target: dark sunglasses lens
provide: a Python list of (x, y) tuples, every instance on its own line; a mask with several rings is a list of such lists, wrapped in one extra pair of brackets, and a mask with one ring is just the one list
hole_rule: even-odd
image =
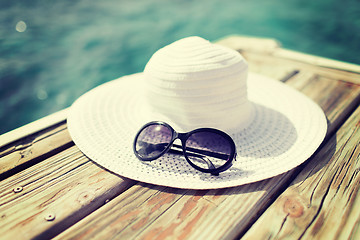
[(230, 157), (232, 150), (231, 144), (228, 139), (221, 135), (217, 133), (211, 132), (196, 132), (189, 137), (186, 142), (185, 154), (190, 161), (197, 166), (203, 169), (216, 169), (224, 165), (227, 161), (231, 160)]
[(148, 126), (141, 131), (138, 136), (136, 140), (135, 147), (135, 151), (139, 157), (145, 160), (148, 159), (154, 159), (160, 156), (170, 143), (172, 138), (172, 130), (164, 125), (158, 124), (154, 124)]

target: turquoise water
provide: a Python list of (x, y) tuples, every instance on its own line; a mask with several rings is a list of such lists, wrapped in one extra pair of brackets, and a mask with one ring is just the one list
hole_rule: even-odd
[(335, 59), (360, 64), (360, 2), (356, 0), (285, 0), (233, 0), (227, 1), (213, 0), (189, 1), (181, 0), (171, 1), (149, 0), (105, 0), (101, 1), (89, 0), (78, 1), (0, 0), (0, 134), (8, 131), (69, 106), (79, 96), (97, 85), (124, 75), (142, 71), (147, 61), (157, 49), (178, 39), (192, 35), (197, 35), (210, 40), (215, 40), (231, 34), (236, 34), (275, 38), (286, 48)]

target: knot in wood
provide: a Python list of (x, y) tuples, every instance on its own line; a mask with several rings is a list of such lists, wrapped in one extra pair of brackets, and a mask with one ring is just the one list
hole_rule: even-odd
[(302, 216), (304, 212), (304, 206), (297, 200), (293, 198), (286, 198), (285, 202), (284, 203), (283, 209), (285, 213), (286, 213), (291, 217), (296, 218)]

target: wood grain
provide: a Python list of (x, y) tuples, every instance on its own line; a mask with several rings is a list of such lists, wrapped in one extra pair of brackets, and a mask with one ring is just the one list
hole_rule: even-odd
[[(99, 207), (105, 204), (106, 200), (110, 199), (127, 189), (133, 182), (110, 173), (95, 164), (83, 155), (75, 145), (55, 155), (0, 182), (0, 236), (6, 239), (16, 239), (23, 238), (28, 239), (36, 237), (44, 238), (54, 236)], [(50, 215), (56, 216), (53, 221), (47, 221), (46, 218)]]
[(60, 151), (73, 145), (74, 145), (70, 136), (67, 130), (66, 123), (62, 122), (49, 128), (28, 136), (5, 146), (0, 149), (0, 180), (10, 175), (5, 173), (26, 164), (28, 166), (59, 152)]
[(360, 233), (360, 126), (360, 108), (358, 108), (338, 132), (307, 165), (290, 186), (271, 206), (252, 227), (245, 235), (243, 239), (284, 239), (288, 238), (295, 239), (360, 239)]
[(4, 134), (0, 135), (0, 147), (2, 147), (11, 143), (17, 140), (38, 132), (44, 130), (44, 129), (53, 127), (53, 126), (65, 121), (67, 116), (68, 109), (67, 108), (49, 115), (30, 123), (15, 129), (11, 131)]
[(319, 104), (325, 113), (328, 120), (328, 134), (333, 135), (335, 131), (339, 128), (360, 104), (360, 85), (355, 84), (342, 81), (336, 81), (320, 75), (303, 70), (289, 79), (286, 83), (300, 91), (317, 103)]
[[(286, 49), (280, 48), (280, 43), (273, 39), (265, 39), (234, 35), (225, 38), (218, 41), (219, 44), (232, 48), (246, 54), (248, 59), (251, 59), (251, 63), (263, 62), (267, 62), (271, 64), (259, 64), (262, 65), (271, 66), (278, 65), (280, 66), (284, 64), (289, 65), (296, 65), (299, 67), (314, 71), (324, 76), (336, 79), (344, 80), (356, 84), (360, 84), (360, 66), (355, 64), (348, 63), (317, 56), (310, 55)], [(251, 64), (255, 67), (259, 67), (258, 64)]]
[[(220, 238), (231, 239), (242, 235), (284, 189), (304, 166), (303, 166), (279, 176), (256, 183), (229, 189), (206, 191), (190, 191), (167, 188), (161, 190), (154, 186), (145, 185), (153, 191), (140, 192), (141, 185), (136, 185), (129, 190), (135, 198), (129, 205), (124, 204), (129, 196), (121, 195), (112, 200), (111, 205), (103, 207), (59, 235), (57, 239), (68, 238), (78, 238), (85, 239), (93, 237), (108, 238), (147, 239), (210, 239), (216, 239)], [(360, 93), (360, 89), (358, 85), (341, 81), (334, 81), (325, 77), (319, 77), (313, 73), (309, 73), (300, 71), (286, 80), (286, 83), (298, 89), (318, 103), (323, 108), (329, 119), (329, 126), (328, 137), (339, 128), (344, 120), (358, 102)], [(151, 203), (154, 196), (165, 194), (164, 198), (173, 200), (165, 205), (165, 209), (158, 211), (149, 211), (157, 207), (155, 203), (147, 205), (144, 201), (145, 198)], [(108, 216), (114, 212), (113, 218), (101, 216)], [(117, 222), (116, 226), (110, 224)], [(166, 195), (170, 192), (170, 196)]]
[[(358, 204), (358, 185), (352, 183), (358, 180), (358, 165), (344, 165), (336, 170), (329, 164), (335, 152), (339, 152), (337, 158), (340, 162), (344, 158), (352, 159), (359, 154), (358, 148), (351, 149), (349, 144), (355, 141), (351, 136), (358, 136), (358, 130), (349, 134), (346, 129), (338, 130), (359, 104), (360, 98), (360, 86), (358, 66), (282, 50), (276, 41), (267, 39), (254, 39), (248, 38), (235, 42), (233, 38), (224, 42), (242, 53), (249, 63), (251, 71), (258, 72), (284, 82), (304, 93), (320, 105), (326, 114), (329, 122), (328, 141), (315, 156), (299, 167), (279, 176), (260, 182), (232, 188), (207, 191), (196, 191), (168, 188), (135, 182), (115, 175), (98, 166), (83, 155), (71, 141), (64, 123), (55, 126), (9, 144), (0, 149), (0, 163), (4, 170), (0, 184), (0, 235), (6, 238), (51, 238), (58, 234), (57, 239), (87, 239), (91, 238), (104, 239), (112, 238), (131, 239), (229, 239), (242, 236), (245, 232), (256, 235), (257, 231), (252, 229), (248, 230), (260, 215), (266, 217), (266, 209), (279, 198), (281, 209), (286, 209), (287, 221), (284, 222), (284, 213), (280, 214), (274, 226), (280, 222), (284, 224), (283, 229), (291, 229), (290, 218), (301, 218), (306, 215), (309, 219), (303, 220), (311, 230), (301, 232), (302, 236), (325, 236), (325, 230), (321, 226), (328, 221), (328, 214), (341, 215), (335, 205), (322, 196), (329, 196), (338, 188), (325, 187), (325, 194), (318, 188), (327, 178), (320, 174), (325, 168), (342, 174), (337, 177), (333, 177), (329, 186), (333, 186), (335, 182), (348, 184), (336, 192), (348, 194), (347, 206)], [(342, 224), (342, 228), (353, 235), (340, 233), (335, 236), (358, 236), (358, 208), (352, 207), (347, 216), (350, 220)], [(308, 208), (302, 201), (302, 193), (296, 192), (296, 198), (282, 198), (282, 194), (289, 184), (303, 186), (305, 199), (310, 195), (312, 203), (319, 208)], [(318, 180), (318, 185), (307, 188), (298, 181), (315, 179), (317, 175), (325, 177)], [(329, 212), (325, 209), (326, 204), (330, 204)], [(258, 225), (268, 224), (266, 220)], [(346, 147), (339, 148), (343, 142)]]
[[(277, 186), (283, 183), (284, 177), (278, 177), (255, 184), (251, 184), (240, 187), (208, 191), (204, 190), (198, 191), (168, 188), (139, 183), (131, 188), (125, 193), (115, 198), (109, 203), (56, 237), (55, 239), (87, 239), (92, 238), (107, 239), (111, 238), (126, 239), (180, 239), (184, 238), (203, 239), (209, 235), (209, 230), (215, 239), (221, 236), (235, 237), (242, 226), (252, 219), (244, 217), (243, 213), (248, 211), (254, 216), (260, 206), (254, 205), (254, 201), (266, 205), (268, 200), (278, 191)], [(237, 218), (239, 222), (233, 221)]]

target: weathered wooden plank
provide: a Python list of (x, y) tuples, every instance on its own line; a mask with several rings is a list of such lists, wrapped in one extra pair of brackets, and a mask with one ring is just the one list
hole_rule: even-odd
[[(126, 239), (162, 239), (169, 238), (174, 239), (178, 238), (180, 239), (188, 237), (196, 239), (205, 239), (206, 234), (209, 234), (209, 229), (216, 231), (218, 226), (229, 231), (228, 236), (235, 237), (238, 233), (238, 228), (233, 224), (240, 224), (251, 219), (244, 218), (243, 214), (250, 206), (254, 211), (258, 210), (253, 206), (255, 199), (260, 200), (264, 198), (260, 203), (264, 204), (277, 191), (276, 187), (270, 188), (263, 182), (255, 184), (251, 184), (240, 187), (226, 189), (206, 191), (207, 190), (199, 191), (167, 188), (145, 184), (138, 184), (130, 189), (125, 193), (115, 198), (111, 202), (57, 236), (55, 239), (87, 239), (92, 238), (107, 239), (111, 238)], [(284, 179), (280, 177), (269, 180), (272, 186), (276, 186), (282, 184)], [(234, 219), (244, 219), (239, 223), (233, 221)], [(214, 238), (218, 238), (219, 234), (214, 231)], [(257, 193), (266, 191), (266, 195)]]
[(291, 61), (303, 62), (315, 68), (324, 70), (325, 68), (329, 70), (333, 69), (332, 73), (336, 73), (335, 72), (347, 75), (347, 73), (355, 73), (357, 76), (360, 72), (360, 65), (345, 62), (331, 59), (312, 55), (303, 53), (282, 48), (278, 48), (274, 55), (274, 57), (287, 59)]
[[(312, 65), (308, 62), (303, 62), (299, 60), (293, 59), (289, 60), (284, 55), (282, 58), (277, 56), (276, 54), (278, 50), (268, 54), (264, 54), (257, 52), (245, 51), (239, 50), (242, 54), (249, 62), (249, 67), (250, 71), (254, 71), (274, 78), (278, 78), (276, 72), (282, 69), (287, 69), (295, 71), (303, 71), (310, 72), (335, 80), (340, 80), (351, 83), (355, 84), (360, 85), (360, 74), (357, 72), (352, 72), (346, 69), (340, 70), (324, 66), (325, 67), (317, 67)], [(339, 62), (339, 67), (343, 66)]]
[(270, 55), (257, 53), (253, 53), (248, 51), (241, 51), (240, 52), (248, 62), (249, 66), (249, 71), (259, 73), (266, 76), (276, 79), (284, 81), (283, 78), (287, 76), (291, 76), (299, 72), (301, 69), (300, 67), (294, 64), (290, 64), (288, 61), (281, 59), (276, 59)]
[[(79, 220), (97, 208), (105, 204), (106, 201), (126, 190), (133, 182), (115, 175), (103, 169), (95, 164), (83, 155), (76, 146), (74, 146), (63, 151), (0, 182), (0, 236), (6, 239), (17, 239), (22, 238), (26, 239), (38, 237), (43, 238), (48, 238), (54, 236)], [(50, 218), (55, 215), (55, 219)]]
[(268, 54), (273, 52), (277, 50), (281, 46), (280, 42), (275, 39), (267, 38), (260, 38), (256, 37), (244, 36), (233, 35), (231, 36), (227, 36), (224, 38), (217, 40), (216, 43), (236, 50), (244, 50), (252, 52), (259, 52), (262, 54)]
[(135, 239), (232, 239), (236, 238), (257, 216), (261, 214), (261, 209), (266, 208), (273, 197), (277, 196), (280, 186), (286, 184), (287, 179), (291, 174), (288, 173), (281, 176), (257, 183), (234, 188), (219, 190), (215, 190), (194, 194), (185, 195), (180, 199), (169, 209), (160, 216), (145, 229), (137, 234)]
[(328, 133), (331, 135), (343, 124), (348, 117), (360, 104), (360, 85), (355, 84), (342, 81), (335, 81), (326, 77), (313, 73), (304, 70), (295, 75), (286, 82), (289, 85), (300, 91), (312, 99), (321, 106), (325, 113), (329, 122)]
[(359, 172), (360, 168), (360, 108), (358, 108), (338, 132), (302, 171), (287, 190), (278, 198), (245, 235), (243, 239), (283, 239), (287, 238), (294, 239), (359, 239), (360, 235), (360, 176)]
[(233, 49), (239, 51), (249, 63), (249, 71), (259, 73), (270, 77), (276, 79), (283, 81), (295, 74), (299, 71), (299, 67), (293, 64), (295, 63), (290, 64), (288, 60), (273, 57), (274, 52), (277, 52), (280, 48), (280, 43), (274, 39), (262, 38), (258, 38), (242, 36), (231, 36), (223, 39), (218, 40), (216, 43)]
[[(131, 188), (115, 200), (111, 201), (102, 208), (102, 211), (97, 211), (92, 214), (91, 217), (77, 225), (76, 229), (70, 228), (70, 230), (59, 235), (54, 239), (67, 239), (71, 238), (82, 239), (87, 239), (95, 237), (99, 239), (119, 238), (124, 239), (130, 239), (134, 237), (134, 233), (144, 228), (159, 217), (162, 213), (168, 209), (180, 198), (191, 190), (172, 189), (140, 183)], [(92, 227), (89, 229), (89, 223)]]
[(46, 128), (50, 127), (66, 120), (67, 113), (68, 109), (64, 109), (62, 110), (54, 113), (38, 120), (30, 123), (18, 128), (4, 134), (0, 135), (0, 147), (2, 147), (15, 141), (35, 133), (43, 130)]
[(66, 122), (61, 123), (26, 137), (0, 148), (0, 180), (12, 174), (6, 172), (16, 169), (22, 166), (20, 165), (26, 165), (33, 164), (61, 151), (61, 150), (74, 145), (66, 127)]
[[(329, 78), (340, 79), (357, 84), (360, 84), (360, 66), (358, 65), (311, 55), (298, 52), (286, 49), (280, 48), (280, 44), (276, 40), (270, 39), (265, 39), (241, 36), (237, 36), (235, 35), (219, 40), (218, 43), (235, 49), (243, 53), (252, 63), (260, 61), (261, 65), (268, 66), (288, 64), (313, 71), (315, 71), (320, 74)], [(259, 64), (252, 64), (256, 67)], [(266, 62), (268, 64), (262, 64)]]
[[(333, 68), (325, 67), (317, 67), (306, 62), (302, 62), (294, 59), (290, 61), (286, 58), (280, 58), (274, 53), (270, 55), (262, 55), (259, 53), (246, 52), (242, 54), (246, 57), (246, 58), (252, 62), (256, 62), (255, 68), (261, 68), (261, 66), (265, 66), (262, 72), (265, 76), (267, 71), (274, 72), (270, 66), (280, 69), (279, 68), (293, 67), (295, 70), (311, 72), (334, 80), (341, 80), (346, 82), (355, 84), (360, 85), (360, 73), (356, 72), (347, 71), (346, 69), (342, 70), (337, 70)], [(250, 63), (250, 70), (252, 66)]]
[[(79, 238), (86, 239), (91, 237), (148, 239), (181, 238), (197, 239), (208, 238), (232, 238), (244, 233), (271, 202), (292, 180), (294, 176), (302, 167), (276, 177), (256, 183), (229, 189), (206, 191), (196, 191), (177, 190), (166, 188), (161, 191), (157, 187), (149, 185), (150, 190), (145, 192), (137, 193), (140, 186), (135, 186), (131, 190), (134, 200), (129, 204), (124, 204), (129, 196), (121, 195), (112, 200), (111, 205), (103, 207), (59, 235), (58, 238)], [(345, 111), (352, 111), (360, 96), (360, 87), (355, 84), (349, 84), (341, 81), (337, 82), (326, 78), (315, 78), (310, 74), (299, 74), (295, 80), (289, 79), (287, 83), (294, 86), (308, 95), (321, 105), (329, 119), (329, 133), (334, 132), (342, 124), (336, 118), (347, 118), (343, 115), (332, 113), (340, 111), (340, 107)], [(155, 195), (165, 194), (164, 192), (171, 194), (163, 198), (172, 199), (161, 211), (149, 211), (157, 206), (154, 202), (146, 205), (144, 198), (151, 202)], [(114, 217), (110, 219), (102, 217), (112, 214), (115, 208), (116, 213)], [(334, 95), (336, 101), (328, 97)], [(108, 227), (114, 222), (117, 222), (112, 227)], [(328, 94), (321, 94), (326, 90)]]

